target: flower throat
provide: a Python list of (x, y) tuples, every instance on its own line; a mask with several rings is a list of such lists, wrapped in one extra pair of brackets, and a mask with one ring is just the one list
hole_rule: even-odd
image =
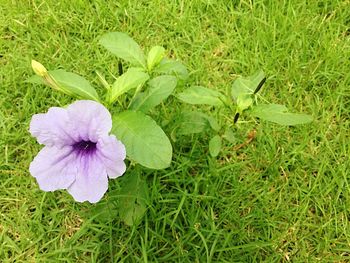
[(74, 151), (75, 151), (80, 154), (91, 154), (95, 152), (96, 148), (96, 144), (95, 142), (87, 141), (82, 140), (82, 141), (75, 143), (73, 146)]

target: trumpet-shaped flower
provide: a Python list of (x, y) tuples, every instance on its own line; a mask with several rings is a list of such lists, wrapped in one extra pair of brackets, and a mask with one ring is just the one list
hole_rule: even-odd
[(98, 202), (102, 198), (108, 187), (108, 178), (115, 178), (122, 175), (126, 169), (124, 161), (126, 154), (124, 145), (113, 135), (109, 135), (112, 125), (111, 115), (105, 107), (97, 102), (86, 100), (77, 101), (65, 108), (53, 107), (49, 109), (47, 113), (33, 115), (30, 125), (30, 132), (37, 140), (41, 144), (46, 145), (38, 154), (31, 163), (29, 169), (32, 176), (36, 178), (40, 188), (45, 191), (53, 191), (61, 189), (66, 189), (73, 197), (78, 202), (88, 201), (92, 203)]

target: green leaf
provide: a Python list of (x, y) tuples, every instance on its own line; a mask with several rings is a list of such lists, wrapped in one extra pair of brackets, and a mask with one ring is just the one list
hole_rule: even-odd
[(289, 114), (287, 109), (284, 105), (272, 104), (261, 104), (256, 106), (252, 109), (252, 110), (251, 114), (256, 117), (260, 118), (264, 120), (273, 122), (279, 124), (284, 125), (288, 125), (292, 126), (295, 125), (308, 123), (312, 121), (314, 121), (313, 120), (312, 116), (304, 114), (300, 114), (290, 113)]
[(146, 68), (146, 62), (145, 57), (139, 45), (130, 37), (126, 34), (121, 32), (112, 32), (104, 34), (100, 39), (99, 43), (103, 46), (109, 51), (118, 57), (123, 59), (131, 63), (132, 65), (139, 66)]
[(144, 84), (149, 78), (148, 74), (137, 69), (131, 68), (129, 70), (117, 78), (115, 82), (114, 82), (112, 86), (111, 93), (110, 102), (114, 102), (119, 96), (126, 92), (127, 92), (132, 89), (139, 87), (139, 86)]
[(205, 114), (200, 112), (194, 111), (190, 111), (188, 112), (183, 112), (180, 116), (180, 124), (176, 132), (177, 134), (182, 135), (186, 135), (190, 134), (203, 132), (208, 126), (208, 115)]
[(177, 79), (173, 76), (163, 75), (153, 79), (148, 82), (149, 87), (146, 92), (140, 94), (131, 106), (131, 109), (135, 110), (139, 110), (145, 112), (161, 103), (164, 100), (172, 93), (175, 88), (177, 83)]
[(156, 68), (154, 69), (157, 73), (169, 75), (175, 75), (178, 79), (183, 80), (183, 81), (187, 79), (189, 74), (188, 73), (187, 69), (181, 62), (165, 58), (164, 58)]
[(236, 143), (237, 141), (237, 139), (235, 135), (231, 129), (229, 128), (228, 127), (225, 131), (224, 136), (223, 134), (223, 138), (227, 140), (228, 142), (232, 143)]
[(238, 107), (239, 112), (241, 112), (248, 108), (253, 104), (253, 100), (251, 96), (252, 95), (244, 94), (240, 94), (238, 97), (236, 102)]
[(129, 174), (124, 175), (122, 178), (119, 202), (120, 205), (119, 210), (119, 214), (122, 219), (126, 224), (130, 226), (138, 224), (144, 215), (146, 211), (149, 200), (149, 189), (146, 180), (142, 176), (139, 171), (135, 170)]
[(116, 205), (118, 201), (119, 193), (120, 189), (112, 189), (110, 188), (108, 192), (108, 197), (106, 197), (101, 200), (97, 203), (90, 207), (88, 210), (82, 211), (85, 217), (88, 218), (92, 219), (93, 217), (93, 220), (98, 222), (105, 223), (114, 221), (119, 212), (119, 207)]
[(163, 47), (159, 46), (155, 46), (149, 51), (147, 61), (147, 66), (149, 71), (153, 70), (154, 67), (157, 66), (164, 57), (165, 53), (165, 49)]
[(178, 94), (177, 97), (182, 101), (191, 104), (203, 104), (215, 106), (222, 106), (223, 104), (221, 100), (219, 99), (223, 97), (223, 96), (220, 92), (206, 88), (199, 86), (194, 86), (187, 89), (183, 92)]
[(247, 79), (251, 82), (252, 87), (254, 90), (255, 91), (256, 89), (262, 81), (266, 78), (265, 73), (261, 70), (260, 70), (256, 72), (251, 76), (250, 75)]
[[(69, 95), (76, 96), (80, 98), (93, 100), (98, 101), (100, 100), (96, 91), (90, 84), (86, 79), (74, 73), (63, 71), (65, 70), (53, 70), (55, 71), (50, 71), (48, 72), (49, 74), (54, 80), (57, 84), (58, 85), (59, 89)], [(45, 80), (42, 82), (46, 84)]]
[(215, 118), (210, 116), (207, 116), (207, 119), (210, 126), (214, 131), (219, 131), (221, 127), (220, 126)]
[(209, 151), (212, 157), (217, 157), (221, 149), (222, 145), (222, 141), (220, 136), (219, 135), (215, 135), (209, 142)]
[(247, 94), (253, 94), (256, 89), (263, 80), (265, 76), (264, 72), (260, 70), (253, 74), (253, 75), (246, 78), (242, 77), (237, 78), (234, 82), (232, 86), (231, 92), (231, 96), (236, 100), (237, 100), (239, 96)]
[(34, 75), (25, 80), (26, 83), (41, 84), (45, 84), (42, 77), (38, 76), (39, 75)]
[(170, 164), (172, 156), (172, 146), (168, 138), (164, 132), (156, 123), (153, 119), (139, 111), (125, 111), (114, 116), (113, 117), (113, 124), (112, 133), (125, 145), (127, 154), (131, 159), (148, 168), (157, 169), (162, 169), (167, 168)]

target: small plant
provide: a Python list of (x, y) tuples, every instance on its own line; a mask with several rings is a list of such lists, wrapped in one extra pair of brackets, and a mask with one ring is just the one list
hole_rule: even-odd
[[(65, 188), (79, 202), (88, 201), (92, 203), (98, 202), (102, 198), (108, 187), (108, 178), (116, 178), (125, 172), (125, 152), (131, 166), (122, 180), (121, 187), (115, 194), (119, 200), (118, 213), (128, 226), (137, 223), (146, 211), (148, 203), (148, 186), (141, 174), (141, 166), (150, 169), (165, 169), (171, 164), (173, 150), (171, 142), (163, 130), (149, 114), (155, 108), (164, 102), (174, 91), (179, 82), (184, 83), (188, 77), (187, 69), (182, 63), (165, 57), (165, 48), (158, 46), (152, 47), (146, 56), (138, 44), (125, 33), (116, 32), (103, 35), (99, 41), (102, 46), (119, 58), (130, 64), (125, 73), (121, 63), (119, 63), (119, 74), (112, 83), (108, 83), (100, 72), (96, 72), (105, 92), (101, 99), (93, 86), (82, 76), (62, 70), (48, 70), (41, 64), (33, 60), (32, 67), (36, 75), (29, 79), (29, 82), (47, 85), (56, 90), (81, 100), (70, 105), (66, 108), (52, 108), (45, 114), (33, 115), (30, 131), (39, 143), (46, 145), (31, 164), (30, 171), (37, 180), (41, 189), (47, 192)], [(286, 107), (282, 105), (259, 103), (258, 92), (266, 80), (264, 73), (260, 71), (249, 78), (238, 78), (233, 84), (230, 95), (200, 86), (191, 86), (175, 96), (184, 103), (199, 105), (209, 105), (221, 112), (218, 119), (206, 114), (195, 111), (182, 112), (173, 134), (180, 135), (202, 132), (208, 125), (215, 131), (209, 143), (209, 151), (214, 158), (221, 151), (222, 137), (231, 138), (233, 133), (231, 128), (244, 114), (284, 125), (295, 125), (309, 122), (313, 119), (309, 115), (288, 113)], [(113, 112), (112, 117), (109, 112)]]
[[(223, 94), (217, 91), (203, 87), (195, 86), (189, 88), (182, 92), (177, 94), (177, 98), (183, 102), (196, 105), (210, 105), (219, 110), (219, 116), (223, 113), (224, 117), (218, 120), (204, 113), (195, 111), (183, 113), (193, 119), (185, 124), (179, 124), (179, 134), (187, 134), (201, 132), (209, 125), (215, 133), (209, 142), (209, 152), (214, 158), (218, 155), (221, 149), (222, 141), (222, 137), (226, 138), (229, 142), (234, 142), (234, 135), (231, 128), (236, 124), (241, 117), (245, 115), (268, 121), (282, 125), (287, 125), (291, 126), (295, 125), (308, 123), (312, 121), (312, 117), (305, 114), (290, 113), (287, 108), (283, 105), (266, 103), (265, 99), (261, 98), (258, 94), (267, 79), (263, 71), (258, 71), (253, 75), (245, 78), (241, 76), (235, 80), (232, 86), (229, 94)], [(260, 103), (260, 97), (265, 103)], [(224, 124), (223, 120), (230, 120)], [(191, 128), (194, 124), (197, 129)]]

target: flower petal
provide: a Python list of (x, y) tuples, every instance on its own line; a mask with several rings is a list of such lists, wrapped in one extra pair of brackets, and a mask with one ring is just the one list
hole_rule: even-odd
[(40, 188), (45, 191), (53, 191), (61, 189), (66, 189), (74, 182), (77, 171), (75, 167), (74, 158), (74, 154), (72, 154), (72, 147), (68, 146), (59, 148), (54, 146), (53, 147), (45, 146), (38, 154), (30, 164), (29, 170), (32, 176), (36, 178)]
[(36, 114), (32, 117), (29, 130), (33, 137), (36, 137), (38, 142), (48, 146), (57, 145), (55, 146), (70, 145), (75, 139), (71, 136), (72, 132), (71, 126), (69, 124), (69, 120), (68, 115), (66, 109), (55, 107), (51, 107), (46, 114)]
[(126, 157), (126, 153), (125, 146), (113, 135), (101, 137), (97, 144), (97, 154), (104, 165), (106, 169), (109, 178), (115, 178), (122, 175), (126, 171), (126, 166), (124, 160)]
[(67, 107), (67, 112), (70, 120), (74, 126), (76, 131), (79, 135), (79, 140), (91, 141), (96, 142), (101, 135), (107, 135), (112, 127), (112, 121), (111, 116), (108, 110), (101, 104), (94, 101), (86, 100), (81, 100), (75, 102)]
[(99, 201), (104, 195), (108, 188), (108, 181), (106, 169), (105, 169), (103, 164), (96, 155), (92, 154), (93, 155), (82, 155), (77, 158), (79, 158), (76, 163), (78, 170), (77, 174), (76, 179), (72, 184), (67, 190), (73, 197), (76, 201), (81, 202), (88, 201), (91, 203), (95, 203)]

